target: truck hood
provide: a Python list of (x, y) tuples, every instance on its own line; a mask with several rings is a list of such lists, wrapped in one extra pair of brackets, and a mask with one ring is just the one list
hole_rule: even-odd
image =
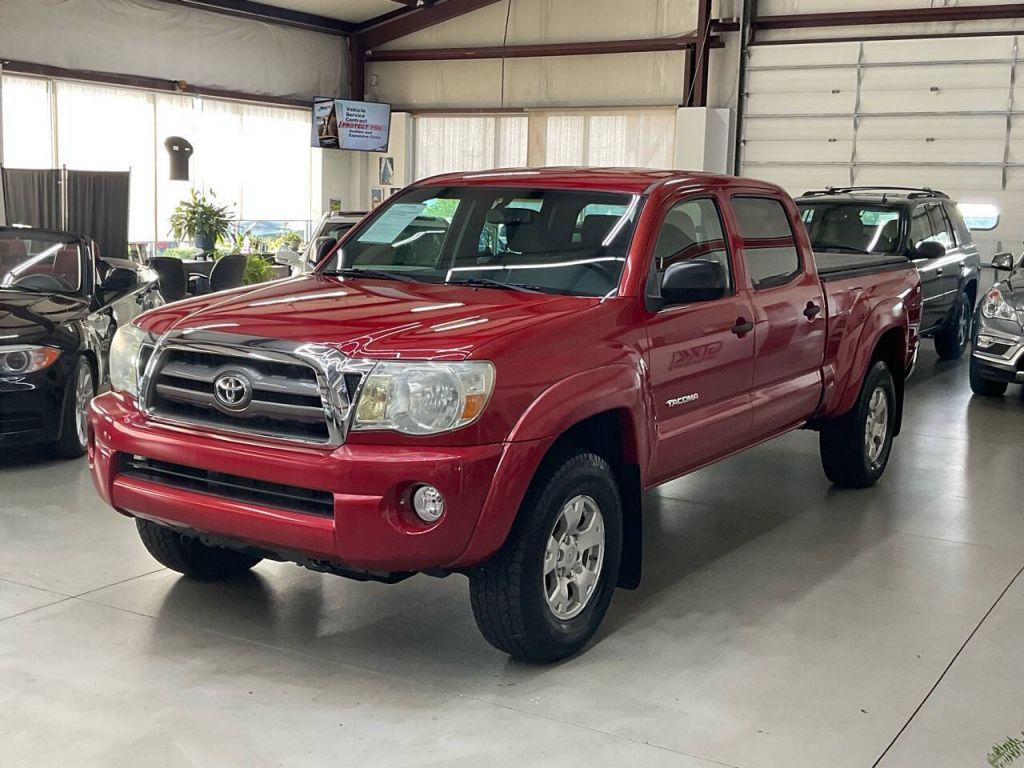
[(353, 357), (439, 359), (463, 359), (490, 340), (598, 305), (599, 299), (485, 288), (312, 275), (280, 281), (249, 290), (213, 295), (164, 307), (146, 314), (143, 326), (157, 334), (170, 330), (201, 329), (259, 337), (328, 344)]

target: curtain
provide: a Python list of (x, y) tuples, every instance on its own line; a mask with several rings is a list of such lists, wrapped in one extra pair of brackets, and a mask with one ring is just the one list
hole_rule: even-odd
[(541, 143), (542, 147), (531, 147), (531, 157), (542, 157), (545, 165), (577, 165), (593, 167), (609, 166), (651, 168), (670, 168), (674, 166), (675, 150), (676, 108), (650, 108), (613, 111), (531, 112), (531, 120), (538, 124), (531, 132), (535, 142)]
[(4, 205), (8, 225), (15, 224), (48, 229), (63, 229), (60, 171), (54, 170), (14, 169), (2, 168), (2, 182)]
[(502, 116), (425, 116), (417, 118), (415, 124), (415, 178), (418, 179), (447, 172), (481, 170), (494, 168), (521, 167), (527, 165), (527, 136), (528, 118), (524, 115)]
[(34, 78), (3, 75), (0, 84), (0, 96), (2, 100), (3, 163), (9, 167), (49, 169), (54, 167), (53, 140), (51, 129), (51, 101), (48, 81)]
[(85, 235), (96, 241), (101, 255), (117, 258), (127, 258), (128, 248), (130, 185), (129, 172), (67, 171), (67, 230)]

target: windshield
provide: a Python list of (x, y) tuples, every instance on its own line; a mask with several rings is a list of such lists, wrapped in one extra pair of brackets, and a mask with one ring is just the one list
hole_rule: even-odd
[(899, 209), (891, 206), (843, 201), (837, 202), (799, 203), (802, 218), (814, 250), (880, 254), (899, 254), (901, 242)]
[(580, 190), (478, 187), (429, 187), (409, 190), (390, 199), (378, 214), (363, 224), (328, 261), (323, 271), (358, 275), (360, 270), (380, 277), (436, 283), (466, 283), (488, 288), (529, 290), (570, 295), (601, 297), (616, 292), (642, 199), (637, 195)]
[(47, 235), (29, 230), (21, 231), (0, 231), (0, 288), (11, 288), (43, 292), (75, 293), (81, 288), (81, 256), (78, 245), (53, 235)]

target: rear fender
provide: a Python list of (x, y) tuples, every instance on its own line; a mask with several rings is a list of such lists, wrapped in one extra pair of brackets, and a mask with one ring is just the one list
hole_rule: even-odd
[(648, 417), (648, 398), (640, 368), (628, 365), (612, 365), (586, 371), (563, 380), (543, 392), (531, 405), (513, 428), (470, 541), (463, 553), (451, 567), (462, 568), (483, 562), (501, 547), (507, 537), (528, 488), (548, 451), (561, 434), (587, 418), (608, 411), (618, 410), (630, 413), (629, 424), (624, 424), (622, 454), (626, 462), (644, 467), (648, 465), (653, 425)]
[[(844, 345), (840, 350), (833, 396), (822, 414), (827, 417), (844, 415), (854, 406), (870, 364), (875, 357), (879, 342), (885, 334), (895, 329), (899, 336), (899, 368), (891, 371), (894, 378), (902, 382), (909, 364), (908, 353), (909, 319), (905, 305), (900, 301), (894, 304), (883, 301), (873, 309), (863, 323), (854, 346), (848, 347)], [(850, 364), (843, 369), (842, 360), (851, 360)], [(887, 360), (892, 368), (895, 361)]]

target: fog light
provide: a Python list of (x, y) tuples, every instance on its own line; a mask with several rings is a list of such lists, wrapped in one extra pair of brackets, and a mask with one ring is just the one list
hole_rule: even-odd
[(426, 522), (431, 523), (436, 521), (444, 514), (444, 499), (440, 491), (431, 485), (420, 485), (413, 494), (413, 506), (417, 516)]
[(987, 335), (979, 334), (976, 340), (977, 347), (981, 349), (985, 349), (989, 348), (994, 345), (997, 341), (992, 337)]

